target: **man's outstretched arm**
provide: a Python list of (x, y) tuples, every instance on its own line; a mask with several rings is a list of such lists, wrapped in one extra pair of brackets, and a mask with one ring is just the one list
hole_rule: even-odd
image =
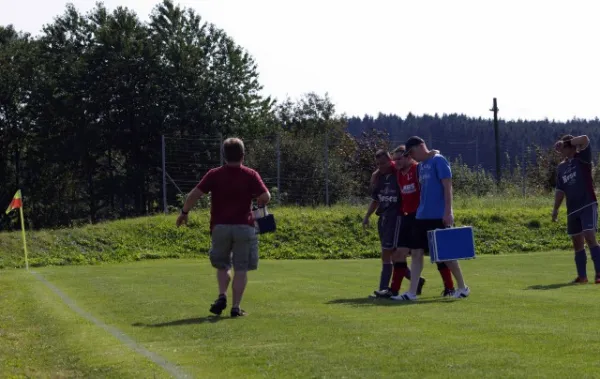
[(183, 206), (181, 214), (178, 217), (176, 221), (176, 226), (178, 227), (187, 222), (188, 218), (188, 214), (193, 207), (195, 206), (198, 201), (204, 194), (198, 187), (195, 187), (187, 196)]

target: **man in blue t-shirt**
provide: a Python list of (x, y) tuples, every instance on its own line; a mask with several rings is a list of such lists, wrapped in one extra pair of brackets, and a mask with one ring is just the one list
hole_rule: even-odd
[[(418, 174), (421, 191), (420, 204), (417, 211), (414, 238), (418, 249), (412, 251), (411, 275), (420, 275), (423, 268), (423, 255), (428, 249), (428, 231), (450, 227), (454, 224), (452, 205), (452, 175), (449, 163), (444, 156), (434, 151), (430, 151), (422, 138), (413, 135), (406, 143), (406, 153), (418, 162)], [(446, 286), (443, 295), (458, 298), (463, 298), (469, 296), (470, 290), (465, 284), (458, 260), (444, 262), (457, 281), (458, 289), (454, 290), (452, 281), (444, 277), (442, 270), (438, 265)], [(402, 300), (413, 301), (417, 299), (416, 290), (411, 282), (411, 290), (402, 295)]]
[(567, 134), (555, 144), (555, 148), (564, 158), (557, 168), (555, 202), (552, 218), (556, 222), (559, 208), (566, 197), (567, 217), (567, 234), (571, 236), (575, 253), (575, 260), (577, 271), (577, 277), (572, 283), (588, 283), (586, 268), (587, 258), (584, 244), (587, 243), (596, 272), (595, 283), (600, 283), (600, 247), (596, 241), (597, 223), (598, 216), (597, 209), (597, 201), (594, 188), (592, 173), (592, 154), (589, 139), (586, 135), (575, 137)]

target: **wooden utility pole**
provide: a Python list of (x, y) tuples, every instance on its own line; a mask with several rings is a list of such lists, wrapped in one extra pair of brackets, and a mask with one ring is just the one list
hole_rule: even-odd
[(489, 110), (494, 112), (494, 123), (495, 143), (495, 147), (496, 169), (496, 179), (498, 184), (500, 183), (501, 179), (500, 153), (499, 137), (498, 122), (498, 112), (499, 110), (497, 106), (497, 99), (493, 97), (493, 108)]

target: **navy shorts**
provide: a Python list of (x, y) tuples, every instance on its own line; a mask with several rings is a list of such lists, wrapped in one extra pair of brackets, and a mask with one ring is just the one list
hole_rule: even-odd
[(419, 249), (415, 241), (416, 228), (417, 226), (416, 213), (413, 213), (402, 216), (402, 218), (398, 238), (398, 248)]
[(389, 250), (396, 249), (398, 246), (398, 237), (399, 231), (401, 224), (401, 216), (399, 215), (389, 216), (384, 214), (379, 217), (378, 224), (378, 231), (382, 249)]
[(414, 241), (415, 249), (422, 249), (425, 253), (429, 253), (428, 231), (439, 229), (447, 229), (442, 219), (416, 219), (415, 228)]
[(586, 231), (597, 231), (598, 211), (597, 213), (598, 206), (596, 203), (579, 210), (572, 213), (567, 216), (567, 232), (569, 236), (573, 236), (578, 235)]

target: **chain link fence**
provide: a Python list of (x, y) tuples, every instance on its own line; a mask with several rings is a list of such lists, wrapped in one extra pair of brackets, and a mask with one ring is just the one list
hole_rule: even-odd
[[(285, 134), (259, 139), (245, 139), (246, 155), (244, 164), (257, 170), (270, 190), (276, 204), (304, 206), (330, 205), (340, 203), (364, 203), (368, 197), (367, 187), (371, 172), (375, 170), (374, 148), (382, 148), (391, 151), (406, 141), (397, 139), (380, 141), (376, 146), (365, 147), (355, 138), (347, 136), (337, 140), (326, 134), (309, 138), (298, 138)], [(551, 149), (543, 149), (525, 142), (519, 146), (507, 146), (501, 143), (501, 170), (499, 183), (496, 169), (495, 150), (483, 147), (478, 139), (460, 140), (436, 139), (429, 135), (424, 138), (429, 148), (439, 150), (450, 162), (453, 170), (455, 194), (469, 196), (482, 196), (501, 193), (513, 196), (533, 196), (550, 190), (553, 185), (553, 173), (559, 158), (552, 155)], [(164, 203), (172, 207), (179, 207), (184, 196), (196, 185), (208, 170), (223, 164), (222, 138), (184, 137), (165, 137), (163, 139), (163, 177)], [(600, 179), (600, 172), (595, 171), (595, 178)]]

